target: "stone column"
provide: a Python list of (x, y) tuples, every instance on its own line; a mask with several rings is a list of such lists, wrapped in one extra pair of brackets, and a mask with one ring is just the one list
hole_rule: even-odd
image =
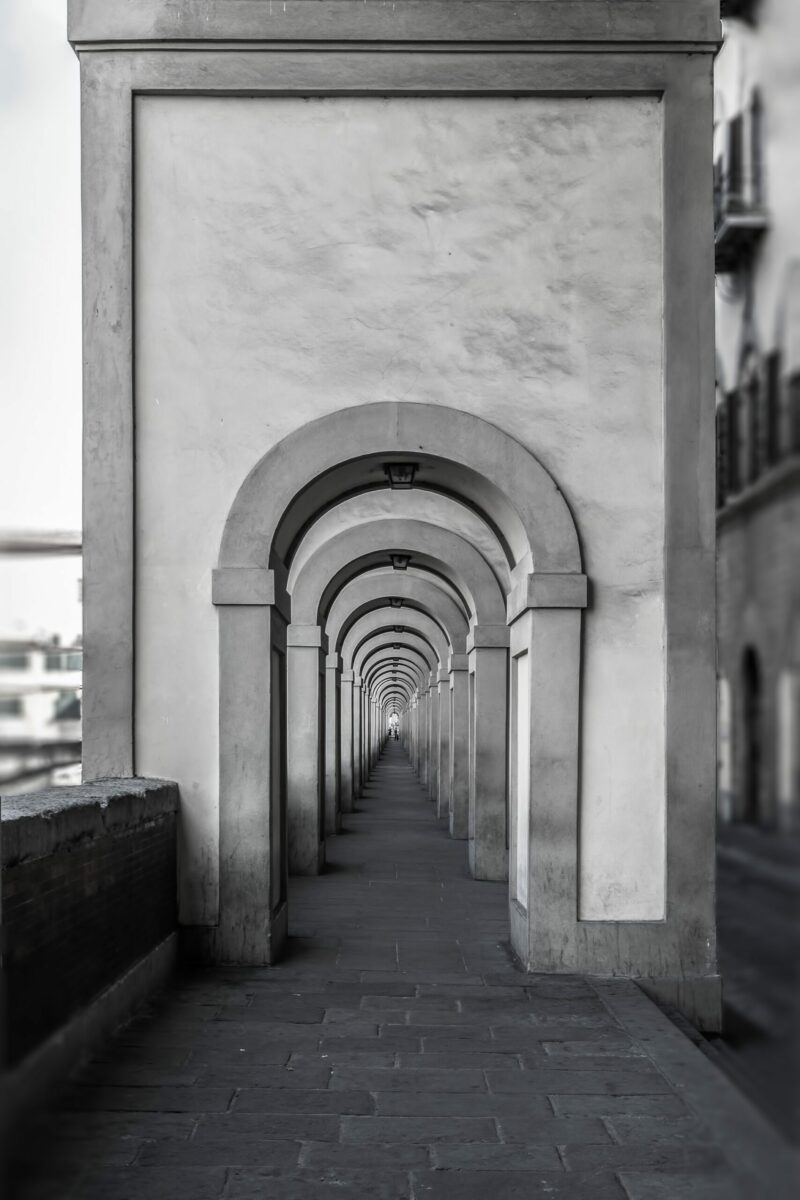
[(339, 654), (328, 654), (326, 659), (325, 688), (325, 832), (332, 834), (339, 833), (341, 826), (340, 783), (340, 753), (341, 741), (340, 718), (340, 692), (339, 685), (340, 663)]
[(371, 705), (369, 687), (362, 687), (362, 728), (361, 751), (361, 793), (367, 785), (369, 775), (369, 766), (370, 714)]
[(352, 671), (342, 671), (340, 682), (340, 704), (339, 708), (340, 718), (340, 808), (343, 813), (353, 812), (354, 790), (354, 774), (353, 691), (354, 675)]
[(219, 696), (220, 771), (219, 840), (220, 868), (219, 923), (213, 935), (211, 952), (215, 961), (251, 965), (273, 964), (280, 956), (287, 935), (284, 762), (286, 620), (276, 604), (273, 571), (256, 568), (221, 568), (213, 572), (212, 599), (219, 612), (220, 691)]
[(468, 671), (468, 655), (450, 653), (448, 667), (450, 690), (450, 757), (449, 802), (450, 833), (453, 838), (466, 840), (469, 835), (469, 789), (470, 767)]
[(419, 780), (424, 790), (427, 788), (428, 778), (428, 694), (427, 685), (423, 684), (419, 692), (418, 721), (419, 765)]
[(361, 794), (362, 784), (362, 756), (361, 752), (362, 740), (363, 702), (362, 693), (362, 680), (360, 675), (354, 675), (353, 682), (353, 798), (354, 804)]
[(437, 818), (449, 820), (450, 768), (450, 678), (448, 672), (439, 670), (436, 676), (438, 695), (438, 722), (439, 728), (438, 745), (437, 788), (435, 797)]
[(371, 727), (372, 731), (371, 742), (371, 756), (372, 766), (374, 767), (377, 761), (378, 755), (379, 710), (377, 700), (373, 699), (372, 704)]
[(325, 677), (324, 635), (320, 627), (291, 624), (287, 632), (287, 791), (289, 866), (290, 874), (309, 875), (318, 874), (324, 862), (323, 775), (324, 768), (323, 723), (323, 696)]
[(436, 674), (431, 672), (428, 696), (429, 702), (429, 779), (428, 790), (430, 799), (436, 804), (438, 797), (439, 738), (439, 699), (438, 682)]
[(503, 880), (508, 878), (507, 831), (507, 678), (509, 632), (506, 626), (476, 626), (467, 639), (469, 670), (470, 712), (469, 858), (471, 872), (476, 879)]
[(410, 742), (410, 760), (413, 769), (418, 775), (419, 771), (418, 748), (417, 730), (419, 705), (418, 704), (418, 695), (415, 691), (411, 698), (409, 716)]
[(509, 807), (509, 909), (512, 946), (526, 967), (534, 971), (568, 971), (577, 960), (579, 943), (578, 904), (578, 770), (581, 628), (581, 610), (586, 604), (587, 585), (584, 575), (530, 576), (521, 603), (509, 604), (511, 624)]

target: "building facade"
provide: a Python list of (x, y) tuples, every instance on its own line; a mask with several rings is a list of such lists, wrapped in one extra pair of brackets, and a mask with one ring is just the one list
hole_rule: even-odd
[(786, 830), (800, 829), (800, 225), (800, 143), (795, 126), (800, 103), (800, 9), (790, 0), (724, 4), (725, 39), (715, 65), (715, 164), (717, 297), (718, 663), (719, 805), (721, 819)]
[(635, 975), (712, 1027), (720, 1019), (714, 926), (715, 743), (712, 116), (712, 63), (720, 32), (717, 0), (526, 0), (521, 3), (291, 2), (70, 4), (70, 37), (81, 60), (83, 129), (85, 494), (85, 777), (159, 776), (179, 783), (181, 803), (180, 913), (187, 951), (215, 962), (267, 963), (279, 956), (287, 931), (286, 873), (322, 870), (326, 842), (358, 795), (394, 715), (410, 756), (478, 878), (509, 879), (509, 939), (529, 970)]
[(7, 795), (53, 784), (80, 782), (82, 661), (81, 646), (64, 647), (55, 642), (32, 641), (25, 639), (5, 639), (0, 642), (0, 790)]

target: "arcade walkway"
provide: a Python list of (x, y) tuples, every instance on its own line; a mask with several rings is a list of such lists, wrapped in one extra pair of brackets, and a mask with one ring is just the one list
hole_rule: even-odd
[(781, 1192), (755, 1190), (759, 1137), (746, 1125), (750, 1112), (729, 1084), (632, 983), (522, 975), (506, 949), (506, 885), (474, 882), (465, 871), (465, 843), (453, 841), (434, 818), (398, 743), (390, 742), (342, 835), (330, 841), (330, 869), (322, 876), (291, 881), (292, 953), (284, 965), (268, 970), (224, 969), (187, 977), (82, 1072), (27, 1151), (15, 1197), (26, 1200), (454, 1200), (545, 1196), (587, 1200), (727, 1200)]

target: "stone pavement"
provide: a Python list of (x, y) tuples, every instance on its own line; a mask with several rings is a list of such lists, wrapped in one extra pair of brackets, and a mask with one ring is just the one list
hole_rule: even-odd
[(11, 1195), (20, 1200), (452, 1200), (568, 1197), (572, 1200), (747, 1200), (781, 1196), (775, 1147), (768, 1129), (727, 1081), (630, 981), (523, 975), (507, 951), (506, 885), (471, 881), (466, 871), (466, 844), (452, 841), (426, 801), (398, 744), (390, 743), (345, 831), (329, 843), (329, 868), (323, 876), (290, 882), (292, 953), (279, 968), (211, 970), (186, 976), (78, 1074), (21, 1155)]
[(741, 825), (720, 827), (717, 848), (717, 905), (719, 962), (725, 983), (724, 1038), (713, 1040), (718, 1064), (781, 1131), (786, 1139), (800, 1147), (800, 837)]

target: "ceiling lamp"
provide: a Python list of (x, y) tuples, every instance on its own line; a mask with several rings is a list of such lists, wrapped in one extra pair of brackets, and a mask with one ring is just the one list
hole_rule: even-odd
[(398, 634), (404, 632), (405, 627), (401, 625), (397, 625), (393, 627), (393, 631)]
[(413, 487), (415, 475), (418, 469), (418, 464), (410, 462), (402, 462), (398, 463), (384, 463), (383, 468), (391, 488), (397, 490), (403, 489), (407, 490)]
[(392, 607), (397, 608), (402, 607), (403, 601), (402, 597), (392, 597), (390, 602)]
[(409, 564), (411, 556), (409, 554), (397, 553), (390, 554), (390, 559), (394, 570), (401, 571), (405, 571)]

